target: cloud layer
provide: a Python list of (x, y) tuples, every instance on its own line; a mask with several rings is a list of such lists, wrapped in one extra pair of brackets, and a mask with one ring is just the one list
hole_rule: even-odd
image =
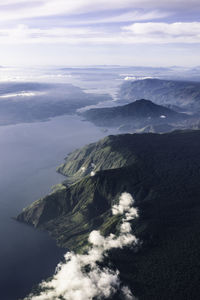
[[(137, 64), (144, 61), (148, 57), (144, 54), (144, 44), (148, 45), (149, 64), (156, 61), (156, 65), (167, 61), (169, 65), (178, 62), (198, 64), (198, 57), (196, 45), (200, 46), (200, 24), (199, 20), (200, 6), (199, 0), (188, 1), (184, 0), (165, 0), (161, 1), (151, 0), (62, 0), (33, 0), (29, 1), (21, 0), (0, 0), (0, 36), (2, 64), (12, 61), (44, 62), (46, 60), (54, 63), (63, 61), (77, 64), (76, 52), (79, 58), (85, 49), (86, 55), (85, 64), (100, 62), (98, 50), (101, 46), (102, 63), (121, 64), (128, 60), (131, 64), (134, 59)], [(184, 53), (182, 59), (177, 52), (177, 44)], [(14, 58), (11, 48), (12, 44), (18, 51)], [(164, 59), (158, 56), (154, 56), (155, 51), (160, 53), (160, 56), (168, 56)], [(171, 48), (171, 56), (167, 53), (166, 46)], [(88, 51), (93, 52), (87, 56)], [(191, 49), (188, 51), (188, 44)]]
[(122, 248), (126, 246), (136, 246), (139, 241), (132, 233), (130, 221), (138, 217), (138, 213), (137, 209), (133, 207), (134, 201), (131, 195), (127, 193), (123, 193), (120, 197), (118, 205), (114, 205), (112, 211), (114, 215), (122, 215), (123, 217), (119, 235), (110, 234), (109, 236), (105, 237), (101, 235), (99, 231), (92, 231), (89, 236), (88, 240), (91, 245), (87, 254), (76, 254), (72, 252), (65, 253), (65, 262), (58, 265), (56, 272), (51, 281), (41, 283), (41, 288), (46, 290), (38, 296), (31, 295), (26, 298), (26, 300), (48, 300), (50, 299), (55, 300), (61, 297), (66, 300), (91, 300), (95, 297), (98, 299), (103, 299), (108, 298), (115, 294), (120, 289), (123, 299), (130, 300), (136, 299), (132, 294), (130, 290), (127, 286), (122, 286), (119, 277), (119, 272), (106, 267), (100, 267), (99, 263), (103, 261), (109, 250), (116, 248)]
[[(71, 0), (66, 1), (64, 0), (33, 0), (29, 2), (22, 0), (2, 0), (0, 4), (0, 13), (1, 21), (6, 20), (39, 17), (61, 15), (81, 14), (85, 13), (96, 12), (107, 10), (127, 9), (129, 10), (140, 9), (145, 8), (149, 10), (155, 10), (155, 8), (165, 10), (172, 11), (179, 11), (188, 10), (188, 1), (184, 0), (167, 0), (160, 1), (150, 0), (112, 0), (108, 1), (104, 0), (75, 0), (77, 1)], [(200, 4), (198, 0), (191, 0), (189, 6), (190, 10), (196, 10), (200, 9)], [(16, 12), (16, 8), (19, 13), (18, 15)]]
[(60, 43), (76, 45), (79, 44), (90, 44), (94, 45), (99, 44), (142, 44), (144, 43), (149, 44), (184, 43), (193, 44), (200, 43), (200, 22), (177, 22), (173, 23), (155, 22), (149, 22), (145, 23), (136, 23), (126, 26), (121, 27), (119, 33), (106, 32), (101, 29), (94, 29), (87, 27), (65, 28), (59, 27), (45, 29), (31, 28), (23, 24), (19, 25), (15, 28), (4, 29), (0, 29), (0, 39), (1, 43), (12, 44), (27, 44)]

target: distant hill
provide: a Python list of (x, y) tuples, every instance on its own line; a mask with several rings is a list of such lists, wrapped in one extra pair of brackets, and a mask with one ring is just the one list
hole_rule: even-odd
[(68, 84), (54, 84), (27, 82), (0, 83), (0, 125), (6, 125), (22, 123), (28, 123), (48, 120), (53, 117), (76, 113), (76, 110), (87, 106), (96, 104), (102, 101), (111, 99), (111, 96), (104, 94), (99, 95), (95, 94), (85, 93), (81, 88)]
[(178, 127), (182, 122), (191, 119), (188, 115), (181, 113), (176, 112), (171, 109), (154, 103), (148, 100), (142, 99), (126, 105), (108, 108), (91, 109), (83, 113), (83, 116), (88, 120), (99, 126), (114, 127), (118, 127), (122, 130), (140, 130), (145, 127), (153, 126), (158, 129), (158, 133), (160, 128), (162, 128), (161, 132), (165, 131), (165, 128), (168, 132), (169, 127), (173, 129)]
[(170, 80), (150, 79), (145, 79), (143, 80), (131, 81), (127, 81), (123, 83), (120, 89), (118, 96), (119, 101), (128, 101), (128, 102), (142, 98), (149, 99), (157, 104), (164, 105), (174, 105), (185, 109), (194, 110), (198, 109), (200, 111), (200, 82), (174, 81)]
[[(200, 131), (177, 131), (165, 134), (128, 134), (108, 137), (96, 143), (91, 144), (70, 154), (63, 165), (58, 169), (66, 176), (66, 182), (58, 186), (48, 195), (24, 209), (17, 219), (45, 230), (49, 231), (61, 246), (81, 252), (87, 248), (87, 238), (90, 231), (95, 229), (100, 230), (105, 236), (111, 232), (116, 234), (121, 217), (111, 215), (111, 208), (122, 192), (129, 192), (135, 199), (135, 204), (139, 211), (140, 217), (132, 222), (133, 233), (142, 241), (142, 247), (136, 253), (134, 249), (114, 250), (110, 253), (111, 262), (120, 272), (120, 279), (133, 289), (134, 294), (141, 300), (189, 300), (187, 299), (198, 300), (200, 293), (199, 279), (200, 275), (200, 187), (199, 183), (200, 173)], [(92, 177), (90, 171), (94, 172)]]

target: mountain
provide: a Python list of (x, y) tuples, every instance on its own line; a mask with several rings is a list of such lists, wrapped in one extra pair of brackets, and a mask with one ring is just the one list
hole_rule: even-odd
[(156, 126), (153, 128), (157, 129), (157, 132), (163, 132), (168, 131), (169, 127), (165, 125), (171, 125), (172, 129), (181, 127), (185, 125), (184, 122), (192, 118), (189, 115), (181, 113), (176, 112), (169, 108), (156, 104), (149, 100), (141, 99), (126, 105), (108, 108), (104, 108), (92, 109), (86, 111), (82, 113), (85, 118), (93, 123), (98, 126), (115, 127), (119, 127), (119, 129), (124, 131), (129, 130), (140, 130), (148, 126)]
[(123, 83), (120, 89), (118, 96), (119, 101), (124, 101), (128, 102), (139, 99), (143, 98), (151, 100), (157, 104), (164, 105), (174, 105), (188, 110), (188, 109), (196, 112), (196, 110), (200, 111), (200, 82), (180, 81), (167, 80), (153, 79), (145, 79), (143, 80), (131, 81), (127, 81)]
[(47, 230), (57, 241), (59, 245), (82, 253), (88, 246), (87, 238), (92, 229), (101, 230), (102, 234), (107, 235), (111, 232), (117, 234), (120, 221), (120, 217), (111, 214), (111, 208), (118, 200), (120, 194), (125, 191), (131, 194), (135, 199), (135, 204), (139, 211), (140, 218), (132, 221), (132, 232), (142, 241), (141, 248), (136, 251), (132, 248), (111, 250), (110, 259), (113, 266), (119, 270), (121, 280), (131, 287), (138, 298), (142, 300), (178, 300), (199, 299), (200, 289), (199, 284), (200, 268), (199, 264), (200, 258), (200, 187), (199, 183), (200, 173), (200, 131), (176, 131), (165, 134), (127, 134), (115, 136), (110, 136), (96, 143), (91, 144), (68, 155), (64, 163), (58, 170), (67, 176), (65, 182), (55, 187), (53, 192), (24, 209), (17, 219), (41, 229)]
[(87, 106), (96, 104), (102, 101), (111, 99), (111, 96), (107, 94), (100, 94), (102, 95), (86, 93), (80, 88), (69, 84), (55, 84), (39, 83), (29, 82), (31, 83), (24, 82), (18, 83), (0, 83), (0, 126), (5, 125), (21, 123), (26, 123), (40, 121), (45, 121), (50, 118), (67, 114), (76, 113), (76, 110)]

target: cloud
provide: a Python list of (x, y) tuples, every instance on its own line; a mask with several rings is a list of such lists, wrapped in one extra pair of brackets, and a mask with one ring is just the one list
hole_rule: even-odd
[(6, 29), (0, 29), (0, 44), (38, 44), (59, 43), (75, 45), (83, 44), (84, 45), (88, 44), (92, 45), (121, 44), (165, 44), (169, 43), (173, 44), (176, 43), (185, 44), (200, 43), (200, 22), (177, 22), (173, 23), (155, 22), (148, 22), (144, 23), (135, 23), (131, 25), (122, 27), (119, 32), (115, 33), (106, 31), (102, 29), (97, 29), (86, 27), (57, 27), (45, 29), (31, 28), (23, 24), (18, 25), (17, 27)]
[(200, 22), (177, 22), (169, 24), (170, 23), (164, 23), (158, 22), (160, 23), (153, 22), (150, 22), (146, 23), (136, 23), (129, 26), (123, 27), (124, 30), (131, 31), (133, 34), (138, 35), (153, 35), (157, 36), (162, 35), (175, 36), (199, 36), (200, 34)]
[(200, 43), (200, 22), (177, 22), (173, 23), (150, 22), (146, 23), (135, 23), (129, 26), (126, 26), (121, 29), (127, 31), (127, 38), (128, 38), (134, 42), (134, 40), (140, 43), (196, 43)]
[[(0, 4), (0, 23), (5, 25), (0, 27), (0, 44), (66, 44), (77, 45), (84, 44), (94, 45), (139, 44), (149, 44), (184, 43), (200, 43), (200, 22), (176, 22), (172, 23), (166, 22), (154, 22), (157, 20), (173, 16), (187, 10), (187, 14), (192, 7), (195, 7), (195, 14), (200, 8), (200, 2), (196, 0), (191, 0), (189, 4), (184, 0), (169, 1), (141, 0), (94, 0), (67, 0), (33, 0), (29, 2), (22, 0), (10, 0), (6, 1), (2, 0)], [(46, 23), (43, 22), (43, 29), (41, 26), (42, 18), (50, 17)], [(124, 22), (131, 25), (119, 27)], [(28, 27), (26, 24), (28, 19), (32, 20)], [(55, 18), (51, 26), (51, 17)], [(108, 25), (113, 22), (113, 27)], [(96, 24), (102, 24), (98, 26), (92, 26)], [(38, 19), (36, 24), (34, 18)], [(9, 23), (4, 22), (9, 21)]]
[(125, 214), (125, 220), (127, 220), (127, 218), (130, 220), (138, 217), (138, 213), (137, 209), (132, 207), (134, 201), (131, 195), (127, 193), (123, 193), (120, 198), (119, 200), (119, 204), (113, 206), (112, 211), (113, 215), (122, 214), (120, 215)]
[[(156, 65), (165, 63), (170, 64), (198, 64), (197, 44), (200, 44), (199, 27), (199, 20), (200, 4), (199, 0), (188, 1), (184, 0), (165, 0), (161, 1), (153, 0), (55, 0), (0, 0), (0, 38), (2, 62), (18, 64), (45, 62), (51, 64), (53, 59), (54, 63), (60, 64), (64, 62), (68, 64), (82, 64), (82, 55), (87, 58), (85, 63), (94, 64), (99, 60), (103, 64), (141, 64)], [(181, 58), (177, 50), (177, 44), (182, 51)], [(12, 49), (16, 50), (14, 57)], [(146, 50), (143, 45), (147, 45)], [(148, 55), (143, 53), (148, 51)]]
[(80, 27), (76, 28), (70, 28), (62, 27), (64, 28), (57, 27), (45, 29), (35, 28), (30, 28), (26, 25), (20, 23), (17, 27), (6, 29), (0, 29), (0, 44), (16, 44), (47, 43), (62, 43), (75, 44), (82, 41), (83, 42), (85, 38), (88, 39), (97, 34), (97, 32), (86, 27), (82, 28)]
[(102, 262), (110, 249), (117, 248), (122, 248), (126, 246), (133, 246), (138, 244), (138, 239), (133, 235), (129, 221), (139, 216), (138, 213), (133, 215), (134, 206), (133, 208), (134, 201), (131, 195), (127, 193), (123, 193), (119, 200), (119, 204), (114, 206), (114, 214), (118, 214), (123, 215), (122, 222), (119, 235), (110, 234), (109, 236), (105, 237), (101, 235), (99, 231), (93, 231), (90, 233), (88, 241), (89, 241), (91, 245), (87, 254), (76, 254), (72, 252), (66, 253), (64, 262), (59, 264), (53, 277), (50, 281), (41, 283), (40, 287), (45, 290), (38, 296), (30, 295), (25, 299), (40, 300), (55, 300), (62, 297), (67, 300), (91, 300), (95, 297), (99, 299), (111, 298), (119, 289), (123, 295), (123, 299), (130, 300), (136, 299), (132, 294), (130, 290), (127, 286), (122, 286), (119, 277), (119, 272), (106, 267), (100, 267), (98, 262)]
[[(7, 0), (9, 1), (2, 0), (0, 4), (0, 22), (7, 20), (19, 20), (42, 17), (57, 16), (64, 15), (68, 16), (92, 13), (98, 13), (106, 11), (126, 10), (131, 12), (123, 14), (121, 12), (118, 17), (105, 18), (107, 22), (125, 21), (123, 17), (127, 16), (128, 20), (131, 21), (143, 20), (148, 19), (157, 18), (158, 12), (154, 12), (161, 10), (164, 15), (168, 12), (178, 13), (182, 11), (188, 12), (189, 10), (198, 11), (200, 8), (200, 4), (198, 0), (191, 0), (189, 3), (185, 0), (165, 0), (161, 1), (151, 0), (109, 0), (111, 1), (103, 0), (65, 0), (33, 0), (29, 2), (22, 0)], [(137, 10), (144, 10), (145, 7), (146, 12), (143, 19)]]
[(14, 93), (10, 93), (2, 95), (0, 95), (0, 98), (4, 98), (8, 99), (6, 98), (21, 97), (32, 97), (42, 95), (46, 94), (44, 93), (46, 92), (41, 92), (25, 91), (20, 91), (22, 92)]
[(123, 286), (125, 287), (122, 287), (122, 293), (123, 293), (126, 300), (134, 300), (135, 299), (136, 300), (135, 296), (133, 299), (133, 296), (130, 290), (127, 286)]
[[(146, 76), (138, 76), (128, 75), (130, 76), (125, 76), (124, 79), (125, 81), (129, 81), (130, 79), (130, 81), (137, 80), (152, 79), (156, 77)], [(122, 74), (121, 76), (123, 76)]]
[(94, 24), (117, 23), (143, 21), (148, 20), (152, 20), (161, 19), (167, 17), (169, 14), (167, 12), (163, 12), (155, 10), (151, 11), (137, 10), (127, 12), (123, 13), (119, 11), (115, 12), (115, 14), (113, 15), (107, 16), (107, 17), (99, 15), (96, 15), (95, 18), (90, 16), (86, 19), (82, 18), (83, 19), (70, 20), (70, 24), (72, 25), (76, 24), (77, 25), (83, 24), (81, 25), (87, 24), (89, 25)]

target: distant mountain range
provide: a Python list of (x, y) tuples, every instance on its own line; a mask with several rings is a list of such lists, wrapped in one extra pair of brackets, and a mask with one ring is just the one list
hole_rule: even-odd
[[(194, 121), (195, 122), (199, 119), (200, 111), (200, 83), (196, 82), (188, 82), (167, 80), (151, 79), (143, 79), (145, 80), (127, 81), (122, 85), (118, 94), (118, 104), (131, 103), (130, 106), (96, 109), (91, 110), (84, 113), (85, 117), (99, 126), (119, 127), (123, 131), (136, 131), (147, 132), (145, 131), (165, 132), (169, 129), (178, 129), (191, 128), (191, 118), (185, 114), (177, 114), (183, 112), (196, 114)], [(66, 114), (76, 114), (77, 110), (82, 108), (111, 100), (113, 98), (108, 94), (94, 94), (84, 92), (81, 88), (68, 84), (54, 84), (27, 82), (16, 82), (14, 83), (1, 83), (0, 88), (0, 126), (12, 124), (33, 122), (38, 121), (44, 121), (56, 116), (60, 116)], [(140, 99), (148, 99), (151, 101), (145, 100), (137, 100)]]
[(190, 125), (188, 124), (192, 119), (192, 117), (186, 114), (177, 112), (171, 109), (154, 103), (148, 100), (142, 99), (126, 105), (108, 108), (91, 109), (84, 112), (82, 114), (86, 119), (92, 122), (97, 126), (112, 127), (118, 127), (122, 131), (129, 131), (131, 130), (136, 132), (141, 131), (150, 131), (163, 132), (170, 131), (174, 129), (187, 127)]
[(83, 108), (83, 107), (96, 104), (102, 101), (110, 100), (111, 96), (107, 94), (97, 94), (85, 93), (81, 88), (68, 84), (52, 84), (28, 82), (17, 82), (13, 83), (0, 83), (0, 126), (5, 125), (21, 123), (27, 123), (41, 121), (45, 121), (50, 118), (67, 114), (75, 114), (77, 109)]
[(112, 250), (109, 255), (111, 264), (120, 271), (120, 279), (129, 286), (140, 300), (189, 300), (187, 299), (198, 300), (200, 293), (199, 277), (200, 273), (200, 187), (199, 183), (200, 173), (200, 131), (176, 131), (165, 134), (127, 134), (115, 136), (110, 136), (96, 143), (91, 144), (68, 155), (64, 163), (57, 170), (66, 176), (66, 182), (56, 186), (50, 194), (24, 209), (17, 219), (41, 229), (47, 230), (57, 241), (59, 245), (79, 252), (84, 252), (88, 246), (87, 238), (91, 230), (101, 230), (102, 234), (106, 236), (111, 232), (117, 234), (121, 217), (111, 215), (111, 208), (118, 200), (121, 192), (129, 192), (135, 199), (135, 204), (139, 211), (140, 217), (131, 223), (133, 232), (142, 242), (140, 249), (136, 250), (131, 248)]
[(149, 99), (157, 104), (168, 106), (167, 105), (174, 107), (177, 106), (183, 109), (195, 111), (200, 111), (200, 82), (182, 81), (169, 80), (151, 79), (143, 79), (145, 80), (127, 81), (122, 84), (118, 96), (119, 101), (124, 101), (128, 102), (142, 98)]

